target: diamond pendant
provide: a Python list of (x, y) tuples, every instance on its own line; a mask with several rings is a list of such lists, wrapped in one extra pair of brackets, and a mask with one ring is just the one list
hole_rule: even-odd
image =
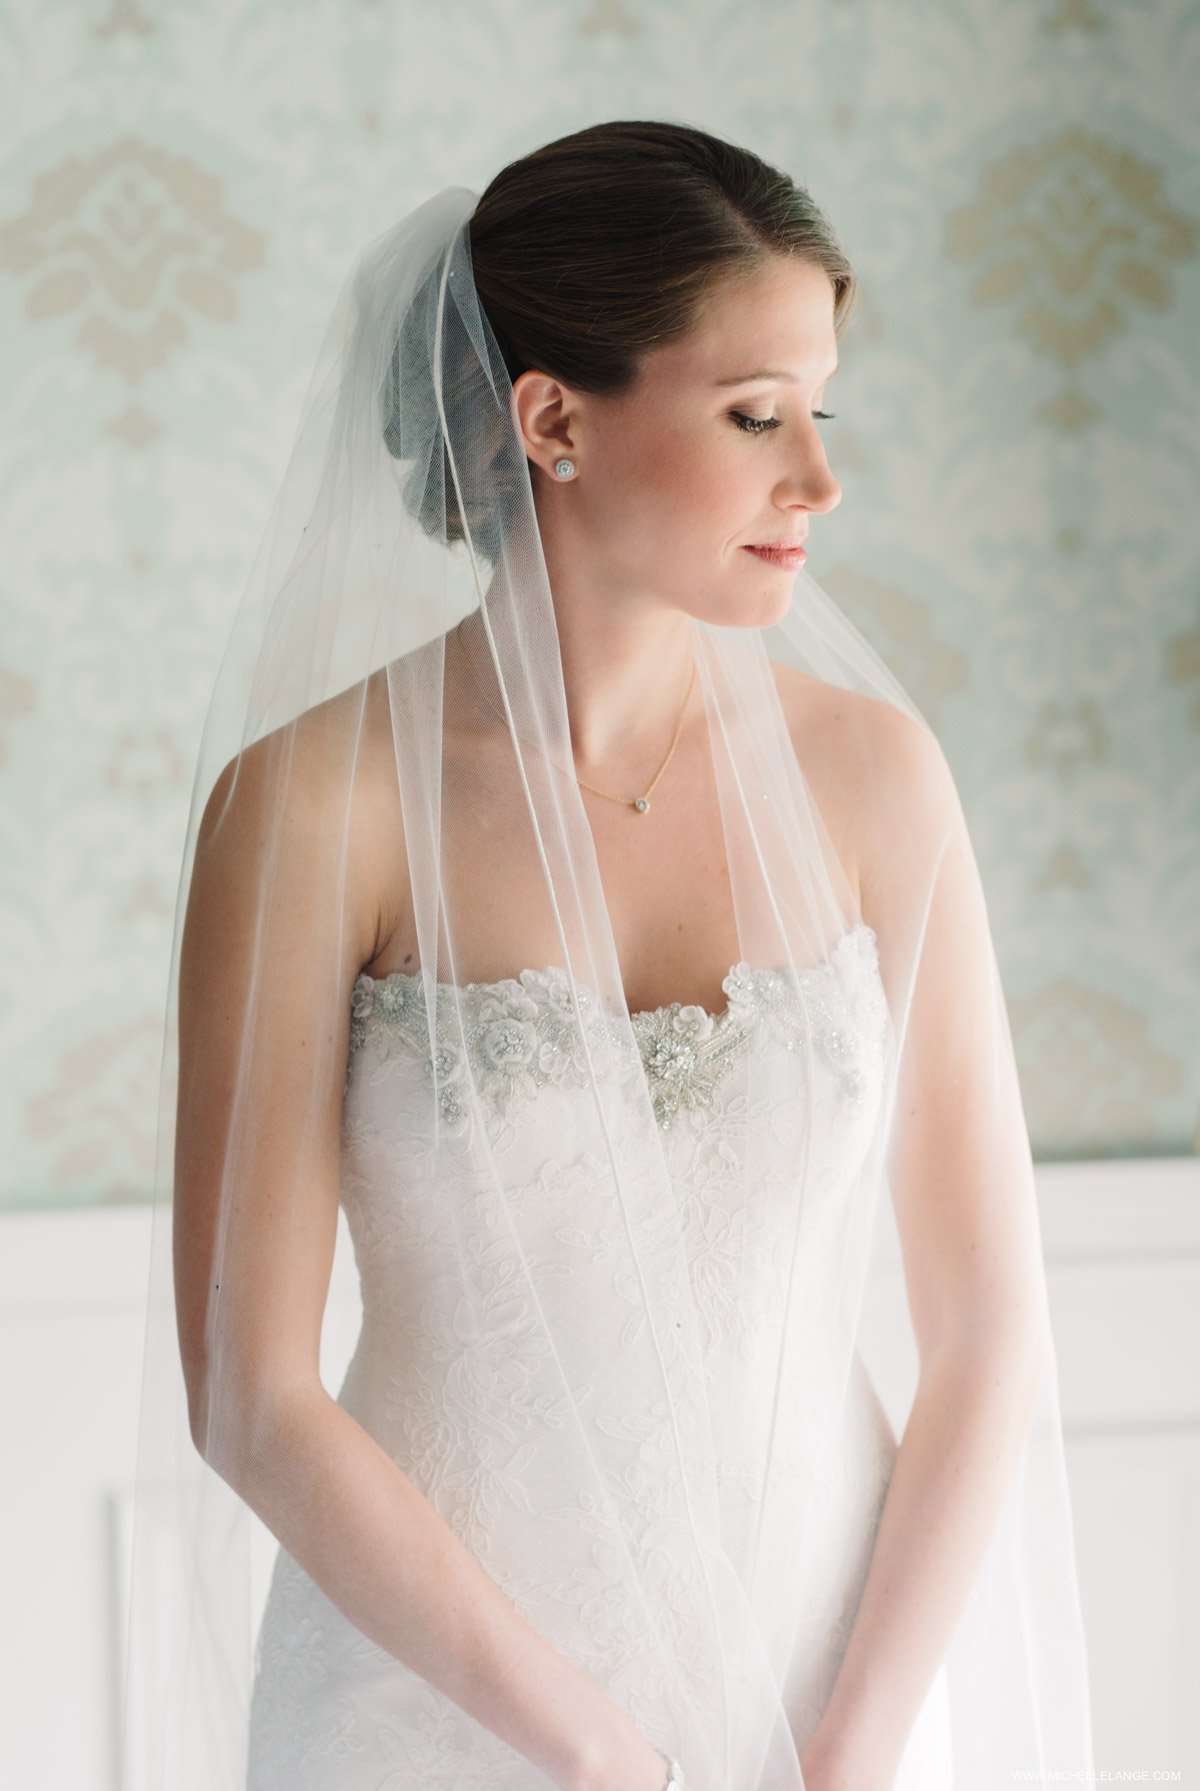
[(634, 800), (632, 805), (638, 812), (643, 813), (648, 812), (650, 806), (649, 801), (645, 796)]

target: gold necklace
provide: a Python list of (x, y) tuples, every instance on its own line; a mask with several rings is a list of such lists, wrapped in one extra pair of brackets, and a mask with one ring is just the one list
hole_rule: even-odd
[[(630, 798), (611, 795), (586, 783), (576, 774), (576, 783), (590, 792), (630, 807), (640, 814), (648, 813), (650, 806), (649, 798), (673, 756), (681, 731), (684, 717), (694, 684), (696, 668), (693, 657), (688, 687), (668, 752), (651, 783), (641, 796)], [(507, 719), (491, 700), (477, 676), (461, 635), (461, 620), (454, 631), (459, 641), (460, 649), (476, 687), (497, 716), (507, 723)]]

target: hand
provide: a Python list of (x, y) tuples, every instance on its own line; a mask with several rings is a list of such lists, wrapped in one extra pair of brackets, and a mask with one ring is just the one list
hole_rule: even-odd
[(570, 1791), (663, 1791), (669, 1768), (663, 1756), (622, 1714), (617, 1737), (609, 1742), (602, 1757), (595, 1757), (592, 1762), (574, 1782)]

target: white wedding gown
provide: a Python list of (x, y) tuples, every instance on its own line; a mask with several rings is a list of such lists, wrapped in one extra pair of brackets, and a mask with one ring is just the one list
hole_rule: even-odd
[[(540, 1327), (521, 1327), (526, 1291), (499, 1278), (482, 1333), (461, 1319), (458, 1250), (465, 1235), (484, 1253), (498, 1223), (493, 1190), (454, 1189), (464, 1217), (461, 1234), (446, 1219), (447, 1190), (422, 1177), (422, 1142), (430, 1137), (434, 1106), (427, 1079), (428, 1031), (419, 977), (402, 972), (355, 983), (344, 1111), (342, 1195), (362, 1284), (364, 1326), (337, 1400), (384, 1446), (529, 1622), (600, 1683), (613, 1688), (612, 1607), (604, 1553), (581, 1519), (565, 1525), (531, 1506), (522, 1473), (525, 1426), (551, 1402)], [(773, 1361), (763, 1363), (756, 1405), (753, 1304), (729, 1292), (756, 1251), (767, 1302), (798, 1151), (786, 1124), (798, 1043), (824, 1082), (804, 1173), (833, 1187), (856, 1167), (879, 1105), (884, 1007), (874, 932), (862, 922), (841, 938), (827, 961), (803, 972), (803, 1010), (779, 973), (735, 965), (723, 983), (729, 1004), (718, 1015), (676, 1004), (632, 1017), (684, 1224), (695, 1296), (708, 1338), (705, 1364), (718, 1454), (722, 1543), (740, 1574), (744, 1571), (755, 1506), (755, 1439), (766, 1445)], [(531, 1791), (552, 1781), (442, 1694), (361, 1634), (282, 1548), (276, 1561), (258, 1642), (250, 1727), (247, 1791)], [(586, 1203), (589, 1165), (560, 1161), (563, 1103), (586, 1097), (560, 1048), (567, 980), (556, 968), (462, 990), (472, 1067), (486, 1102), (493, 1149), (522, 1215), (524, 1248), (542, 1283), (604, 1248), (604, 1232)], [(860, 1359), (855, 1355), (838, 1451), (818, 1464), (805, 1544), (811, 1571), (806, 1609), (781, 1692), (800, 1749), (824, 1710), (853, 1622), (896, 1452), (896, 1438)], [(952, 1791), (948, 1694), (943, 1667), (914, 1725), (893, 1791)], [(746, 1123), (747, 1104), (760, 1138), (780, 1141), (758, 1184), (762, 1217), (741, 1212), (722, 1134)], [(768, 1027), (767, 1073), (747, 1090), (742, 1057), (749, 1028)], [(453, 1073), (441, 1083), (442, 1140), (470, 1122)], [(774, 1447), (788, 1457), (777, 1412)], [(624, 1704), (637, 1719), (635, 1681)]]

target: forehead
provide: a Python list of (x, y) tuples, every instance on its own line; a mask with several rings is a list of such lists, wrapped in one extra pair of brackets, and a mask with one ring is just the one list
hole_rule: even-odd
[(661, 375), (699, 380), (711, 383), (742, 378), (758, 369), (779, 369), (803, 379), (820, 379), (832, 373), (839, 355), (834, 326), (834, 290), (828, 275), (819, 267), (790, 258), (775, 256), (751, 273), (719, 282), (703, 305), (689, 336), (666, 346), (651, 358)]

